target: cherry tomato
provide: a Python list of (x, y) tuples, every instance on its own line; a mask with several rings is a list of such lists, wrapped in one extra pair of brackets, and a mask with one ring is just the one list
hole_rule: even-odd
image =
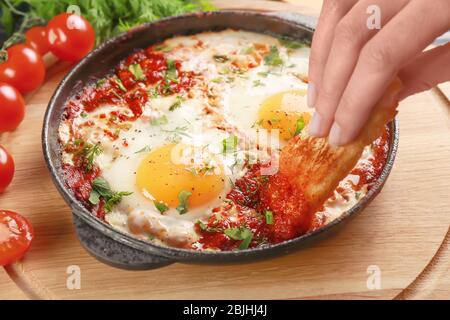
[(22, 216), (14, 212), (5, 210), (0, 210), (0, 266), (4, 266), (12, 263), (22, 258), (29, 248), (34, 237), (34, 231), (29, 221)]
[(25, 108), (25, 103), (23, 98), (21, 94), (13, 87), (5, 83), (0, 83), (0, 133), (15, 130), (24, 118)]
[(42, 58), (35, 50), (28, 46), (23, 44), (17, 44), (7, 49), (8, 56), (8, 60), (0, 64), (0, 81), (10, 84), (22, 93), (33, 91), (43, 84), (45, 76), (45, 66)]
[(95, 32), (90, 23), (84, 18), (75, 14), (63, 13), (52, 18), (47, 26), (47, 34), (51, 52), (56, 56), (62, 60), (74, 62), (79, 61), (93, 49), (95, 42)]
[(14, 175), (15, 166), (14, 165), (14, 161), (12, 157), (9, 153), (4, 147), (0, 145), (0, 194), (8, 187), (12, 180)]
[(43, 56), (44, 55), (50, 50), (50, 45), (47, 38), (47, 28), (43, 26), (37, 26), (30, 28), (25, 34), (26, 40), (26, 44), (37, 51), (37, 52)]

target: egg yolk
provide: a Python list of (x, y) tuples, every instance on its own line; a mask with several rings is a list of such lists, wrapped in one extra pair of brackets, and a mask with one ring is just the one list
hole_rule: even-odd
[(143, 159), (138, 168), (137, 172), (136, 183), (139, 189), (148, 198), (165, 203), (170, 207), (174, 208), (178, 206), (179, 202), (178, 196), (183, 190), (191, 193), (188, 199), (188, 207), (191, 208), (203, 205), (218, 197), (218, 196), (224, 188), (224, 183), (225, 179), (222, 168), (219, 167), (216, 171), (210, 168), (197, 170), (189, 163), (177, 160), (177, 155), (184, 150), (180, 145), (173, 144), (169, 144), (151, 152)]
[(259, 122), (260, 126), (268, 130), (278, 129), (280, 133), (281, 138), (288, 140), (301, 130), (310, 120), (311, 116), (306, 107), (306, 91), (302, 90), (293, 90), (277, 93), (267, 98), (262, 104), (259, 110)]

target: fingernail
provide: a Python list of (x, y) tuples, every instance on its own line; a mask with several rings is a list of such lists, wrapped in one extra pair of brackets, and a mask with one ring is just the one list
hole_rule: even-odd
[(320, 137), (321, 128), (322, 118), (318, 112), (314, 112), (314, 114), (311, 121), (309, 125), (309, 134), (312, 136)]
[(329, 144), (330, 144), (334, 146), (340, 146), (341, 144), (341, 129), (339, 125), (335, 122), (334, 122), (330, 130), (329, 138), (328, 140)]
[(314, 84), (313, 83), (309, 83), (308, 85), (307, 94), (307, 104), (309, 108), (314, 108), (316, 97), (316, 89)]

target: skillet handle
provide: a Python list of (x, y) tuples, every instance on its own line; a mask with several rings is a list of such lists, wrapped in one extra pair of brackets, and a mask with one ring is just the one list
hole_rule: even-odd
[(97, 259), (102, 262), (117, 268), (132, 270), (146, 270), (159, 268), (174, 263), (174, 261), (167, 258), (147, 253), (130, 247), (118, 242), (103, 234), (85, 222), (74, 213), (73, 216), (74, 223), (79, 240), (83, 247), (92, 255)]

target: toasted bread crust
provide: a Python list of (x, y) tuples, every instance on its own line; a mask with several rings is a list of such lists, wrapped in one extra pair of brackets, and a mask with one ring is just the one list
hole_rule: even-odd
[(397, 112), (398, 101), (397, 96), (402, 86), (400, 81), (397, 77), (391, 84), (376, 106), (368, 122), (356, 140), (353, 142), (344, 146), (336, 147), (330, 145), (327, 138), (320, 138), (310, 137), (307, 130), (303, 130), (301, 135), (291, 140), (282, 150), (280, 156), (280, 172), (285, 175), (292, 178), (290, 182), (302, 188), (307, 201), (313, 210), (318, 210), (329, 197), (331, 196), (341, 180), (345, 178), (354, 167), (361, 156), (365, 146), (369, 145), (380, 136), (385, 125), (394, 118)]

